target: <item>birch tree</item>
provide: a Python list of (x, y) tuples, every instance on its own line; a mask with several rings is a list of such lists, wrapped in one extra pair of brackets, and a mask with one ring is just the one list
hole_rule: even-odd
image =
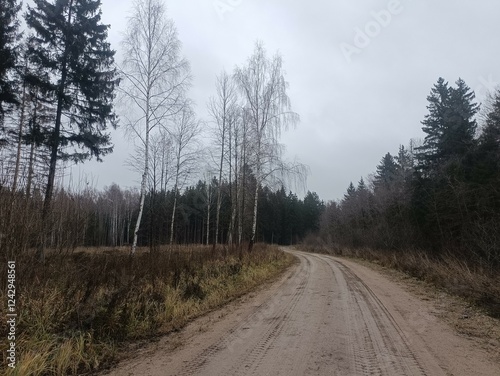
[(282, 159), (283, 147), (278, 143), (282, 131), (298, 122), (299, 116), (291, 110), (291, 105), (287, 92), (288, 84), (284, 77), (282, 57), (277, 53), (272, 59), (267, 57), (266, 52), (262, 43), (257, 41), (253, 55), (249, 59), (245, 67), (237, 67), (234, 76), (238, 86), (246, 102), (245, 109), (248, 115), (248, 122), (252, 161), (252, 170), (257, 182), (254, 194), (251, 237), (248, 250), (251, 250), (255, 241), (257, 224), (258, 199), (260, 186), (278, 173), (286, 170), (299, 172), (304, 169), (298, 165), (285, 165)]
[[(237, 110), (237, 93), (236, 88), (232, 79), (224, 70), (216, 80), (216, 95), (210, 99), (208, 106), (209, 112), (215, 125), (216, 142), (220, 150), (218, 165), (218, 183), (216, 213), (216, 222), (214, 242), (214, 247), (219, 241), (220, 216), (222, 191), (221, 191), (223, 176), (224, 164), (229, 158), (229, 166), (231, 157), (228, 153), (228, 146), (231, 150), (231, 139), (228, 137), (231, 131), (230, 128), (234, 121)], [(231, 181), (231, 175), (228, 180)]]
[(174, 238), (175, 219), (179, 190), (183, 188), (189, 177), (196, 171), (197, 163), (200, 159), (201, 155), (200, 145), (198, 141), (198, 137), (201, 131), (201, 124), (195, 117), (193, 110), (189, 106), (185, 106), (180, 113), (175, 116), (170, 132), (172, 140), (172, 146), (175, 154), (174, 159), (175, 166), (174, 171), (174, 184), (173, 188), (174, 198), (171, 221), (170, 232), (170, 244), (173, 244)]
[(131, 253), (135, 253), (140, 226), (143, 213), (150, 163), (149, 159), (151, 132), (161, 124), (165, 124), (168, 118), (180, 112), (185, 103), (185, 91), (190, 83), (190, 69), (187, 60), (181, 57), (181, 44), (173, 21), (167, 17), (164, 4), (159, 0), (137, 0), (134, 6), (133, 15), (129, 20), (126, 35), (123, 41), (124, 53), (124, 59), (122, 72), (125, 82), (123, 93), (128, 102), (133, 105), (139, 115), (128, 120), (128, 126), (143, 145), (144, 155), (144, 163), (141, 182), (140, 197), (140, 209), (134, 232), (134, 238)]

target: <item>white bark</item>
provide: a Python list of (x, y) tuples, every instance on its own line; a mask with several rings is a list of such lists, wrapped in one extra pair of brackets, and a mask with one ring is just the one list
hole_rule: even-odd
[(209, 112), (216, 126), (216, 134), (217, 142), (220, 148), (220, 156), (218, 166), (219, 175), (218, 182), (216, 213), (216, 227), (215, 232), (214, 245), (219, 244), (220, 214), (222, 199), (222, 187), (224, 164), (226, 157), (226, 148), (228, 127), (231, 125), (231, 119), (235, 116), (237, 99), (235, 86), (231, 78), (227, 73), (223, 71), (216, 81), (216, 96), (212, 98), (209, 103)]
[[(144, 166), (142, 172), (139, 213), (134, 232), (134, 238), (131, 253), (135, 253), (144, 207), (148, 176), (150, 171), (150, 162), (149, 158), (151, 133), (160, 123), (164, 123), (168, 117), (178, 112), (184, 107), (185, 101), (184, 96), (186, 88), (190, 83), (189, 66), (186, 60), (180, 57), (180, 44), (173, 21), (167, 18), (163, 2), (159, 0), (138, 0), (135, 4), (132, 16), (129, 20), (126, 36), (123, 41), (124, 53), (124, 60), (122, 72), (125, 82), (122, 90), (122, 94), (129, 108), (134, 107), (132, 115), (128, 120), (128, 130), (140, 140), (144, 153)], [(140, 116), (135, 115), (140, 112)]]
[(258, 197), (259, 187), (272, 177), (282, 163), (282, 149), (278, 142), (282, 130), (298, 122), (298, 115), (292, 112), (289, 99), (287, 95), (287, 85), (282, 68), (282, 58), (277, 53), (272, 60), (268, 59), (262, 44), (257, 42), (254, 53), (250, 58), (246, 67), (236, 69), (235, 78), (239, 88), (246, 101), (245, 109), (248, 115), (252, 157), (252, 168), (255, 175), (256, 183), (254, 198), (251, 239), (249, 249), (253, 247), (255, 241), (257, 225)]
[(174, 185), (173, 189), (174, 195), (174, 199), (170, 230), (170, 244), (173, 244), (174, 238), (175, 220), (175, 216), (177, 208), (177, 200), (178, 192), (184, 185), (192, 173), (196, 170), (197, 164), (201, 156), (200, 144), (198, 142), (198, 137), (201, 131), (200, 122), (196, 120), (193, 112), (190, 107), (186, 106), (179, 114), (175, 116), (170, 134), (173, 142), (173, 146), (175, 153), (175, 162)]

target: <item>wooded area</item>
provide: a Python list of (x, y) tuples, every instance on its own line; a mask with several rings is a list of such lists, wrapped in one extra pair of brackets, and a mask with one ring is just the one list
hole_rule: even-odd
[[(295, 182), (304, 183), (308, 168), (300, 164), (287, 162), (283, 157), (285, 147), (279, 143), (281, 132), (296, 124), (299, 117), (291, 109), (280, 54), (269, 58), (262, 42), (256, 42), (254, 53), (244, 65), (236, 67), (233, 74), (222, 72), (215, 80), (214, 95), (208, 104), (209, 120), (198, 119), (188, 92), (192, 82), (189, 63), (183, 56), (174, 22), (167, 15), (163, 1), (143, 0), (135, 4), (122, 43), (125, 59), (118, 63), (114, 61), (115, 52), (107, 41), (108, 26), (101, 23), (100, 0), (36, 0), (33, 6), (26, 5), (26, 30), (19, 29), (22, 13), (21, 3), (15, 0), (2, 0), (1, 44), (2, 64), (0, 72), (1, 96), (0, 159), (0, 247), (5, 258), (37, 248), (38, 259), (43, 260), (46, 248), (69, 251), (79, 246), (130, 246), (133, 254), (138, 246), (148, 246), (152, 250), (163, 244), (226, 244), (252, 247), (256, 241), (285, 244), (297, 243), (307, 233), (317, 229), (323, 204), (315, 193), (310, 193), (302, 200), (285, 188)], [(86, 181), (64, 183), (68, 166), (94, 158), (100, 160), (114, 150), (109, 130), (118, 125), (125, 130), (136, 146), (122, 174), (140, 174), (141, 188), (122, 188), (115, 184), (98, 191)]]
[(500, 260), (500, 90), (493, 94), (488, 102), (481, 107), (475, 102), (474, 92), (460, 78), (454, 86), (439, 78), (428, 97), (428, 113), (422, 122), (425, 138), (420, 142), (412, 140), (408, 147), (400, 146), (397, 155), (386, 154), (377, 166), (376, 171), (366, 183), (362, 177), (356, 186), (350, 183), (342, 201), (327, 203), (321, 222), (320, 238), (337, 249), (344, 247), (407, 251), (412, 250), (426, 251), (431, 257), (451, 256), (478, 265), (492, 273), (496, 273)]
[[(1, 160), (0, 165), (1, 245), (3, 254), (12, 254), (36, 247), (41, 258), (46, 247), (68, 250), (81, 246), (122, 245), (155, 247), (163, 244), (190, 243), (242, 245), (246, 241), (250, 250), (255, 241), (292, 244), (318, 229), (323, 241), (336, 247), (370, 247), (380, 249), (419, 249), (437, 255), (448, 252), (493, 268), (500, 263), (500, 92), (493, 93), (488, 103), (478, 106), (473, 92), (461, 78), (452, 86), (440, 77), (428, 96), (428, 114), (422, 122), (425, 138), (400, 147), (396, 155), (385, 154), (373, 175), (349, 186), (344, 199), (324, 205), (316, 193), (310, 193), (302, 200), (288, 190), (293, 180), (303, 182), (308, 170), (304, 165), (284, 161), (284, 145), (280, 144), (281, 132), (296, 125), (300, 117), (292, 111), (280, 54), (269, 57), (262, 43), (257, 41), (253, 55), (231, 74), (223, 71), (215, 78), (214, 93), (207, 106), (210, 119), (198, 119), (188, 93), (191, 83), (189, 62), (183, 58), (176, 29), (160, 0), (137, 1), (121, 46), (126, 51), (124, 62), (114, 63), (114, 52), (106, 41), (108, 27), (100, 22), (100, 1), (94, 0), (35, 1), (25, 14), (27, 29), (20, 31), (21, 4), (14, 0), (2, 0), (1, 61)], [(123, 174), (135, 173), (141, 176), (140, 190), (112, 185), (100, 191), (81, 182), (68, 187), (60, 184), (65, 165), (94, 158), (100, 159), (113, 150), (108, 128), (118, 126), (118, 120), (137, 146)]]

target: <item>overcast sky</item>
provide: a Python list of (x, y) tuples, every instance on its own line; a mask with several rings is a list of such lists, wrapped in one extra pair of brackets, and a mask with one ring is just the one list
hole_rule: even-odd
[[(421, 123), (426, 113), (427, 96), (440, 75), (453, 84), (460, 76), (475, 91), (479, 101), (500, 82), (500, 2), (496, 0), (461, 1), (443, 0), (318, 0), (314, 1), (294, 0), (166, 0), (167, 12), (176, 24), (185, 56), (190, 62), (194, 79), (190, 96), (197, 104), (196, 111), (200, 118), (207, 119), (206, 103), (215, 90), (215, 77), (223, 68), (232, 73), (235, 66), (244, 64), (253, 51), (256, 40), (262, 40), (270, 56), (278, 50), (283, 57), (293, 110), (302, 117), (298, 127), (283, 136), (289, 160), (296, 158), (310, 167), (307, 189), (317, 192), (324, 201), (341, 198), (350, 181), (356, 182), (371, 173), (386, 152), (396, 153), (400, 144), (408, 145), (410, 138), (422, 138)], [(104, 159), (104, 163), (89, 162), (74, 169), (74, 178), (84, 176), (99, 188), (115, 182), (125, 187), (138, 185), (139, 177), (132, 174), (123, 164), (132, 147), (124, 139), (122, 130), (112, 133), (116, 151)], [(128, 0), (103, 0), (103, 21), (111, 26), (109, 37), (120, 63), (120, 42), (133, 2)]]

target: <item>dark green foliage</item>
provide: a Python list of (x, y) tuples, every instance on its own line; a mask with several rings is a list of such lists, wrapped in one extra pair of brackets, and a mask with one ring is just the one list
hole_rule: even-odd
[[(118, 81), (113, 63), (114, 52), (106, 40), (108, 26), (100, 23), (100, 0), (57, 0), (53, 2), (42, 0), (35, 0), (35, 8), (28, 7), (26, 18), (27, 24), (33, 32), (29, 39), (29, 53), (32, 63), (44, 73), (29, 78), (56, 106), (56, 117), (54, 126), (49, 132), (49, 146), (58, 158), (80, 161), (94, 156), (99, 160), (104, 155), (112, 151), (109, 134), (104, 133), (108, 124), (116, 122), (113, 110), (114, 88)], [(68, 146), (78, 146), (83, 152), (66, 150)]]
[(12, 76), (16, 67), (18, 55), (17, 49), (19, 48), (18, 43), (19, 37), (18, 31), (19, 25), (18, 13), (21, 8), (21, 4), (16, 0), (0, 0), (0, 122), (2, 121), (6, 110), (3, 104), (11, 105), (18, 104), (18, 99), (16, 94), (15, 83)]
[(389, 152), (382, 158), (373, 180), (373, 190), (361, 179), (356, 189), (351, 182), (342, 201), (328, 205), (322, 218), (320, 232), (324, 239), (340, 250), (342, 246), (401, 250), (422, 249), (433, 257), (442, 257), (447, 253), (493, 273), (500, 264), (500, 91), (494, 95), (487, 111), (482, 133), (478, 136), (476, 118), (479, 107), (474, 101), (474, 94), (460, 78), (452, 88), (441, 77), (429, 95), (428, 114), (423, 122), (423, 130), (426, 135), (423, 145), (413, 153), (413, 146), (408, 149), (401, 146), (395, 159)]
[(391, 188), (397, 177), (398, 173), (397, 165), (394, 160), (394, 157), (388, 152), (383, 158), (377, 168), (376, 174), (374, 182), (375, 189), (391, 189)]
[[(26, 80), (44, 96), (44, 101), (53, 105), (55, 109), (55, 117), (53, 127), (44, 128), (45, 135), (39, 139), (51, 151), (42, 217), (46, 226), (49, 214), (54, 187), (57, 161), (60, 159), (80, 162), (93, 157), (100, 161), (102, 156), (112, 152), (110, 136), (106, 131), (109, 123), (116, 127), (116, 117), (113, 111), (114, 90), (118, 82), (114, 65), (114, 53), (106, 39), (109, 26), (101, 24), (100, 0), (34, 0), (35, 7), (28, 7), (26, 22), (32, 33), (28, 41), (28, 56), (37, 74), (27, 76)], [(42, 240), (38, 248), (38, 257), (42, 259), (48, 231), (44, 228)]]
[(419, 170), (424, 177), (433, 176), (440, 173), (440, 169), (448, 162), (458, 162), (475, 146), (475, 134), (477, 126), (475, 116), (479, 110), (479, 106), (474, 101), (475, 95), (461, 78), (456, 83), (456, 88), (448, 86), (444, 79), (440, 78), (433, 88), (428, 98), (429, 103), (427, 107), (429, 113), (422, 122), (423, 130), (426, 135), (423, 146), (418, 149)]
[(349, 186), (348, 186), (346, 194), (344, 196), (344, 200), (347, 200), (355, 196), (356, 190), (352, 182), (351, 181)]

